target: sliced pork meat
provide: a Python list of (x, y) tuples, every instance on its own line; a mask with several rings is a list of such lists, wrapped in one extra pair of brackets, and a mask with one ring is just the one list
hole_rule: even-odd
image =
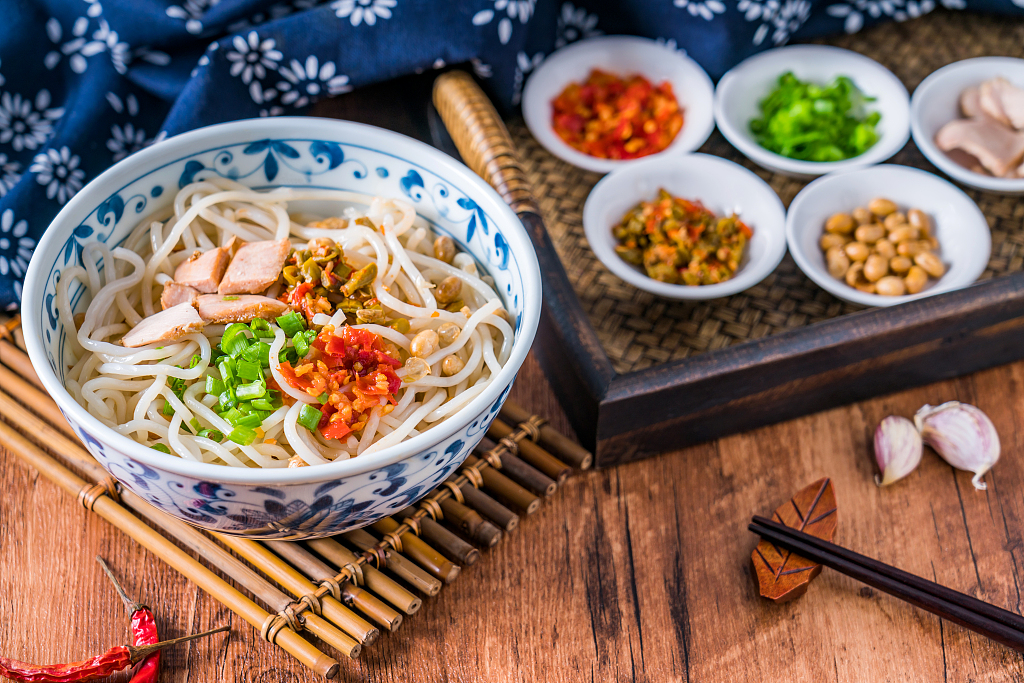
[(257, 318), (271, 320), (284, 314), (290, 310), (287, 305), (277, 300), (258, 295), (208, 295), (199, 295), (197, 302), (199, 317), (208, 323), (231, 323), (236, 322), (247, 323)]
[(194, 306), (196, 300), (199, 295), (199, 291), (192, 287), (174, 282), (168, 282), (164, 286), (161, 296), (161, 303), (162, 309), (166, 310), (183, 303), (188, 303)]
[(251, 242), (246, 243), (239, 247), (216, 291), (221, 295), (236, 294), (257, 294), (264, 291), (277, 280), (280, 275), (291, 248), (289, 240)]
[(190, 302), (185, 302), (145, 318), (121, 339), (121, 344), (126, 347), (135, 348), (155, 343), (167, 343), (175, 341), (187, 335), (200, 330), (204, 327), (204, 322)]
[(975, 157), (988, 170), (994, 175), (1002, 177), (1019, 167), (1024, 156), (1024, 134), (1018, 133), (986, 117), (980, 117), (972, 119), (962, 119), (949, 122), (941, 128), (936, 136), (936, 145), (945, 152), (959, 149)]
[(1006, 114), (1003, 109), (1001, 100), (994, 78), (993, 80), (982, 82), (979, 87), (979, 106), (983, 114), (1006, 126), (1010, 126), (1010, 122)]
[(981, 114), (980, 101), (979, 102), (980, 94), (978, 87), (969, 87), (962, 92), (959, 99), (959, 106), (962, 116), (968, 118), (972, 118)]
[(1000, 110), (1008, 124), (1017, 130), (1024, 129), (1024, 91), (1003, 78), (996, 78), (988, 82), (991, 96), (998, 100)]
[(218, 287), (231, 259), (230, 247), (220, 247), (203, 252), (196, 251), (191, 257), (179, 264), (174, 273), (174, 279), (177, 283), (191, 287), (201, 293), (213, 293), (218, 291)]

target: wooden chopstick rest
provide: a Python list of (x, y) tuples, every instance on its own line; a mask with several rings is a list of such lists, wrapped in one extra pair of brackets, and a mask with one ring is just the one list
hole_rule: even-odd
[[(533, 513), (540, 507), (540, 499), (536, 496), (498, 471), (491, 467), (487, 467), (479, 470), (485, 488), (501, 502), (506, 502), (519, 509), (528, 515)], [(475, 467), (480, 460), (474, 456), (468, 455), (463, 467)]]
[[(412, 615), (419, 610), (423, 601), (379, 570), (368, 564), (364, 564), (360, 569), (366, 586), (371, 590), (408, 615)], [(323, 557), (340, 568), (350, 565), (354, 565), (357, 561), (357, 555), (332, 539), (317, 539), (306, 543)], [(285, 542), (273, 542), (293, 546), (298, 544)]]
[[(777, 602), (785, 602), (799, 597), (805, 593), (809, 584), (821, 571), (821, 564), (774, 545), (766, 540), (760, 540), (751, 557), (761, 596)], [(775, 521), (829, 541), (834, 537), (838, 523), (836, 498), (831, 480), (827, 476), (802, 489), (788, 501), (775, 510), (774, 517)]]
[(388, 538), (398, 538), (400, 544), (394, 548), (400, 551), (404, 548), (408, 555), (432, 575), (445, 583), (451, 583), (460, 574), (461, 568), (453, 563), (410, 531), (399, 533), (400, 525), (390, 517), (385, 517), (369, 526)]
[(520, 520), (519, 516), (482, 491), (473, 486), (463, 488), (462, 492), (467, 505), (471, 507), (490, 520), (507, 533), (512, 531), (517, 527)]

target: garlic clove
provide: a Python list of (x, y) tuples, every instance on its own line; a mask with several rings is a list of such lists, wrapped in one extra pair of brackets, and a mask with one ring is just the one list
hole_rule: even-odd
[(972, 484), (983, 491), (987, 485), (980, 479), (998, 460), (1001, 449), (1000, 440), (993, 424), (984, 412), (972, 405), (951, 401), (936, 407), (925, 405), (915, 414), (915, 423), (924, 442), (934, 450), (948, 463), (958, 469), (973, 472)]
[(906, 476), (914, 470), (921, 461), (923, 448), (921, 436), (913, 422), (906, 418), (898, 416), (888, 416), (881, 421), (875, 431), (874, 442), (876, 460), (882, 475), (876, 477), (876, 483), (880, 486), (887, 486)]

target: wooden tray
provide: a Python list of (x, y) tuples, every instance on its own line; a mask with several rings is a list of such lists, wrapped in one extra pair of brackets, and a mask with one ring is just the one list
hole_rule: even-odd
[[(435, 102), (465, 161), (500, 191), (530, 230), (545, 278), (544, 313), (534, 348), (581, 441), (595, 451), (598, 466), (627, 461), (894, 390), (963, 374), (1023, 357), (1024, 297), (1022, 206), (1018, 199), (970, 191), (988, 218), (993, 232), (993, 254), (982, 282), (966, 289), (886, 309), (863, 310), (836, 300), (808, 280), (788, 257), (764, 283), (734, 297), (693, 304), (669, 302), (625, 286), (604, 269), (585, 245), (580, 218), (582, 203), (599, 176), (570, 167), (540, 148), (518, 120), (510, 123), (512, 138), (482, 93), (459, 79), (446, 77), (448, 84), (435, 90)], [(1019, 20), (938, 11), (915, 21), (880, 26), (861, 34), (826, 41), (868, 55), (892, 69), (911, 90), (929, 73), (952, 61), (989, 54), (1020, 54)], [(744, 159), (716, 132), (701, 150), (743, 163), (769, 182), (787, 204), (805, 183), (764, 171)], [(935, 170), (910, 142), (891, 162)]]

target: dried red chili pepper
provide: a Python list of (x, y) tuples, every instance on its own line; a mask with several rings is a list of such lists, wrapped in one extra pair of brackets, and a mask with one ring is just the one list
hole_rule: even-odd
[(131, 646), (114, 646), (104, 653), (83, 661), (66, 664), (38, 665), (0, 657), (0, 676), (19, 682), (30, 683), (77, 683), (105, 677), (140, 661), (166, 646), (195, 639), (228, 630), (230, 626), (226, 626), (141, 647)]
[[(129, 597), (115, 577), (109, 567), (101, 557), (96, 558), (122, 600), (130, 616), (130, 632), (133, 646), (151, 645), (159, 641), (154, 615), (150, 609)], [(143, 661), (132, 677), (130, 683), (155, 683), (159, 672), (160, 660), (160, 652), (155, 652)]]

